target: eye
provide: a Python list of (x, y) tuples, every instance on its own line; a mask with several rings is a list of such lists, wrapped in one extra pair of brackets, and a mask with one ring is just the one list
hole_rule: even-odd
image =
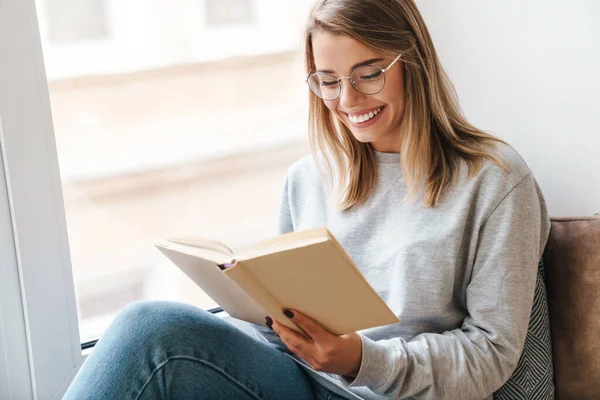
[(359, 79), (361, 80), (365, 80), (367, 81), (379, 79), (382, 75), (384, 73), (380, 70), (371, 70), (373, 71), (369, 71), (369, 73), (365, 74), (361, 74)]
[(321, 80), (320, 83), (321, 86), (326, 87), (332, 87), (338, 84), (338, 81), (336, 80)]

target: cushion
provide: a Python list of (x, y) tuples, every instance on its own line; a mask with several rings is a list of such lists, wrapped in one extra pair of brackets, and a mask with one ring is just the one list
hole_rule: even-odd
[(556, 399), (600, 400), (600, 217), (584, 217), (582, 218), (553, 218), (551, 231), (544, 255), (546, 266), (548, 295), (555, 370)]
[(545, 270), (544, 259), (539, 261), (534, 298), (528, 331), (525, 339), (524, 348), (515, 370), (509, 379), (492, 397), (496, 400), (545, 399), (555, 399), (555, 389), (553, 381), (553, 370), (552, 349), (547, 294), (545, 282)]

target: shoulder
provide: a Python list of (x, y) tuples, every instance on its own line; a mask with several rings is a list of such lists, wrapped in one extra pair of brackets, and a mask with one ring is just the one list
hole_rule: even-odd
[(288, 187), (314, 186), (320, 179), (320, 173), (314, 154), (309, 154), (297, 160), (288, 168), (286, 176), (286, 183)]
[(284, 186), (288, 197), (288, 201), (300, 204), (304, 204), (308, 202), (326, 202), (331, 196), (331, 183), (328, 178), (323, 163), (317, 163), (318, 156), (313, 154), (309, 154), (297, 160), (288, 168), (285, 180)]
[(508, 172), (503, 169), (491, 160), (487, 160), (484, 166), (476, 178), (475, 183), (472, 187), (477, 208), (482, 211), (483, 221), (487, 223), (493, 215), (497, 215), (493, 223), (497, 225), (497, 229), (508, 229), (502, 225), (511, 224), (521, 228), (525, 231), (531, 227), (538, 226), (541, 232), (538, 258), (541, 257), (550, 228), (550, 221), (544, 195), (531, 170), (523, 158), (512, 146), (501, 144), (498, 148), (497, 157), (507, 166)]
[(466, 162), (462, 162), (460, 176), (458, 184), (455, 189), (449, 192), (449, 202), (455, 196), (461, 197), (466, 196), (481, 206), (482, 211), (486, 210), (492, 210), (503, 200), (518, 186), (523, 182), (526, 184), (534, 181), (531, 170), (516, 149), (509, 145), (499, 143), (496, 148), (492, 153), (499, 161), (503, 163), (506, 169), (499, 165), (494, 160), (485, 159), (480, 170), (474, 175), (469, 176)]
[(493, 154), (505, 165), (508, 171), (507, 171), (495, 162), (486, 158), (480, 171), (479, 176), (493, 182), (502, 183), (510, 187), (519, 183), (520, 181), (532, 172), (522, 157), (513, 146), (499, 143), (496, 150)]
[(483, 186), (488, 187), (497, 191), (501, 194), (505, 194), (511, 190), (525, 178), (531, 175), (531, 170), (523, 158), (514, 147), (505, 144), (499, 143), (495, 152), (492, 153), (498, 160), (504, 164), (506, 170), (493, 160), (485, 159), (481, 169), (474, 178)]
[(287, 176), (300, 176), (314, 173), (316, 165), (315, 164), (315, 158), (313, 154), (309, 154), (302, 157), (294, 162), (288, 169)]

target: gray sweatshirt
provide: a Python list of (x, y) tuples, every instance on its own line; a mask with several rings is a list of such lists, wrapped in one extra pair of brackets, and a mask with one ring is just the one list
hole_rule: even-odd
[[(279, 234), (326, 225), (343, 246), (368, 281), (400, 320), (397, 324), (359, 331), (362, 341), (362, 361), (358, 375), (353, 381), (338, 375), (307, 371), (324, 385), (342, 396), (369, 399), (488, 399), (511, 376), (521, 354), (531, 312), (538, 263), (548, 238), (550, 223), (543, 195), (529, 168), (513, 148), (502, 145), (501, 155), (510, 173), (487, 160), (477, 176), (467, 179), (467, 165), (462, 165), (458, 184), (446, 191), (435, 208), (426, 209), (420, 197), (411, 202), (402, 202), (407, 190), (397, 153), (376, 152), (378, 164), (378, 179), (375, 191), (365, 204), (344, 212), (336, 211), (330, 189), (322, 182), (312, 156), (305, 157), (291, 166), (284, 182), (278, 227)], [(267, 328), (256, 327), (261, 337), (285, 349), (279, 338)]]

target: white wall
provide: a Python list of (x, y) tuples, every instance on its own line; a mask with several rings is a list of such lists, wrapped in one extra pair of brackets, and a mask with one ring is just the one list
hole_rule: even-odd
[(525, 159), (543, 189), (552, 216), (589, 215), (600, 211), (600, 3), (596, 0), (572, 0), (568, 2), (557, 0), (456, 0), (448, 1), (416, 0), (432, 35), (442, 62), (456, 87), (464, 110), (470, 121), (480, 128), (490, 131), (511, 143)]

